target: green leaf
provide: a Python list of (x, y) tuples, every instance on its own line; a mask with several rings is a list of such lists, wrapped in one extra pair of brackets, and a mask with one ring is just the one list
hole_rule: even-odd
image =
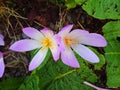
[(76, 4), (79, 5), (77, 4), (81, 5), (85, 3), (85, 2), (89, 0), (75, 0)]
[(65, 2), (68, 9), (75, 8), (77, 6), (75, 5), (80, 5), (84, 4), (87, 0), (66, 0), (66, 2)]
[(17, 89), (19, 86), (24, 80), (24, 78), (10, 78), (6, 80), (4, 80), (1, 82), (0, 83), (0, 90), (17, 90)]
[(85, 63), (83, 59), (79, 56), (76, 54), (77, 59), (79, 60), (80, 64), (81, 67), (78, 69), (74, 69), (62, 63), (62, 61), (60, 60), (56, 62), (51, 58), (51, 60), (50, 60), (46, 63), (44, 67), (42, 67), (39, 71), (37, 70), (34, 74), (39, 76), (39, 81), (40, 79), (39, 85), (40, 89), (43, 90), (94, 90), (94, 89), (88, 86), (83, 84), (84, 79), (85, 80), (89, 82), (94, 83), (96, 82), (98, 78), (97, 77), (94, 73), (89, 67), (90, 66), (85, 65)]
[(16, 90), (40, 90), (38, 85), (39, 81), (39, 77), (34, 75), (35, 76), (30, 75), (32, 76), (28, 76), (20, 86), (19, 89)]
[(75, 0), (66, 0), (66, 5), (68, 9), (75, 8), (76, 6)]
[(120, 21), (113, 21), (115, 22), (110, 22), (106, 24), (103, 28), (104, 35), (108, 42), (108, 43), (107, 47), (103, 50), (105, 50), (105, 57), (107, 61), (107, 68), (106, 66), (107, 70), (107, 83), (108, 87), (112, 88), (113, 87), (120, 87), (120, 43), (117, 39), (117, 37), (120, 37)]
[(29, 76), (25, 78), (21, 77), (23, 78), (10, 78), (6, 80), (4, 80), (1, 82), (0, 83), (0, 90), (40, 90), (38, 85), (39, 81), (39, 80), (38, 76), (32, 75), (30, 76)]
[(120, 19), (120, 0), (88, 0), (82, 7), (88, 14), (96, 18), (103, 19)]

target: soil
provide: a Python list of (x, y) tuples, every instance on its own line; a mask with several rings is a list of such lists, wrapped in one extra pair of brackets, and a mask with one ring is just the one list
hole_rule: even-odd
[[(66, 7), (64, 5), (60, 4), (54, 4), (52, 3), (48, 0), (3, 0), (5, 1), (1, 1), (1, 7), (6, 7), (16, 12), (6, 11), (5, 11), (0, 8), (0, 33), (4, 35), (5, 45), (6, 46), (0, 46), (0, 50), (4, 53), (4, 59), (6, 67), (6, 69), (3, 77), (1, 78), (4, 79), (11, 77), (22, 77), (27, 75), (31, 72), (28, 72), (28, 64), (30, 61), (30, 57), (29, 53), (21, 53), (10, 51), (9, 48), (14, 42), (23, 38), (27, 38), (22, 32), (22, 28), (30, 26), (38, 29), (42, 29), (43, 27), (47, 27), (57, 33), (62, 27), (68, 24), (74, 24), (74, 28), (84, 29), (90, 31), (88, 32), (92, 32), (102, 34), (102, 26), (109, 20), (99, 20), (94, 18), (90, 16), (79, 6), (73, 9), (66, 9)], [(96, 71), (96, 75), (97, 73), (98, 75), (102, 73), (101, 78), (105, 85), (105, 80), (106, 76), (104, 68), (102, 71)], [(97, 48), (100, 53), (104, 53), (103, 49), (101, 48)], [(105, 86), (106, 85), (102, 86), (105, 87)], [(15, 13), (17, 12), (18, 14)]]

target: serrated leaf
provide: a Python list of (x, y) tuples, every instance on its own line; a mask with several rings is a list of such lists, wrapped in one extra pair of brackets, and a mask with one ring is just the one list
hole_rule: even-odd
[(83, 84), (83, 82), (84, 80), (94, 83), (97, 81), (97, 77), (91, 69), (86, 65), (85, 64), (84, 60), (77, 55), (76, 56), (80, 63), (81, 67), (78, 69), (74, 69), (62, 63), (60, 59), (58, 62), (53, 62), (55, 61), (51, 58), (52, 59), (48, 61), (44, 67), (42, 67), (38, 72), (37, 70), (35, 75), (38, 75), (40, 80), (39, 86), (41, 90), (94, 90), (94, 89), (90, 87)]
[(18, 85), (22, 85), (21, 84), (24, 80), (24, 78), (10, 78), (6, 80), (4, 80), (1, 82), (0, 83), (0, 90), (18, 90), (16, 89), (20, 86)]
[(117, 39), (117, 37), (120, 37), (120, 21), (113, 21), (115, 22), (110, 22), (106, 24), (103, 28), (104, 35), (108, 42), (108, 44), (106, 48), (104, 49), (105, 51), (105, 57), (107, 61), (107, 83), (108, 87), (112, 88), (113, 87), (120, 87), (120, 43)]
[(88, 14), (96, 18), (103, 19), (120, 19), (120, 0), (88, 0), (82, 7)]
[(38, 76), (34, 76), (30, 75), (32, 76), (28, 76), (20, 86), (18, 90), (40, 90), (38, 85), (39, 81), (39, 77)]

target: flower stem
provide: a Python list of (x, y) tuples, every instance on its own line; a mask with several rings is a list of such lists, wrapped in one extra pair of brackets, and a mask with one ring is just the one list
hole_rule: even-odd
[(86, 81), (83, 82), (83, 83), (97, 90), (111, 90), (109, 89), (100, 88)]

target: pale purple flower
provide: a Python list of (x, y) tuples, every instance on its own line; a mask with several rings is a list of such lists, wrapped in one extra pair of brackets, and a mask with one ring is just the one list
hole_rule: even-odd
[(57, 37), (58, 41), (60, 45), (61, 55), (62, 62), (67, 65), (75, 68), (81, 67), (80, 66), (74, 54), (73, 50), (78, 54), (84, 59), (90, 62), (95, 63), (99, 62), (99, 59), (96, 54), (87, 47), (84, 45), (88, 45), (98, 47), (103, 47), (107, 45), (107, 43), (103, 36), (99, 34), (94, 33), (90, 33), (87, 31), (79, 29), (74, 29), (72, 32), (71, 30), (73, 26), (74, 25), (68, 25), (64, 27), (63, 27), (56, 37)]
[(43, 61), (48, 51), (48, 49), (50, 49), (52, 53), (53, 57), (55, 61), (59, 59), (59, 52), (60, 54), (59, 50), (60, 52), (58, 45), (58, 44), (55, 37), (53, 32), (50, 30), (46, 28), (42, 29), (44, 30), (38, 31), (37, 29), (30, 27), (26, 27), (28, 28), (23, 28), (23, 33), (30, 37), (32, 39), (25, 39), (15, 42), (10, 48), (10, 49), (15, 51), (22, 52), (29, 51), (35, 49), (39, 49), (39, 50), (33, 58), (31, 62), (30, 61), (29, 70), (30, 71), (38, 67)]
[[(5, 67), (3, 59), (3, 55), (1, 51), (0, 54), (0, 79), (3, 75)], [(3, 35), (0, 34), (0, 45), (3, 46), (4, 46), (4, 40), (2, 39), (4, 39)]]

